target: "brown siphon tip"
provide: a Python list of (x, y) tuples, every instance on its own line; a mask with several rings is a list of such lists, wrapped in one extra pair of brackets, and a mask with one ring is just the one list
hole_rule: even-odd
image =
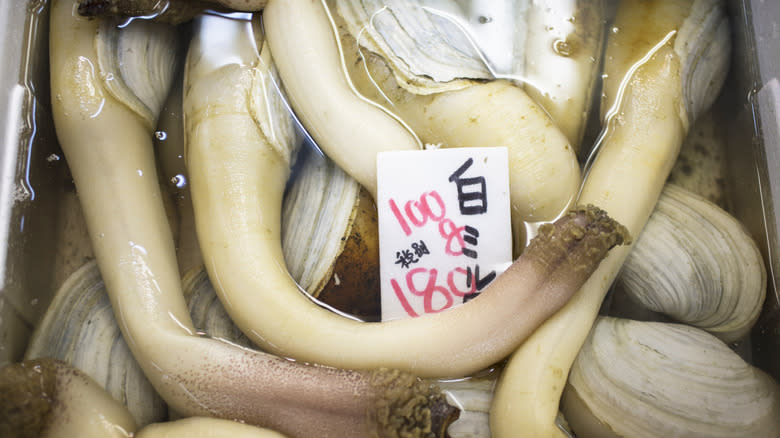
[(171, 24), (179, 24), (190, 20), (211, 6), (208, 2), (196, 0), (167, 0), (163, 1), (157, 0), (81, 0), (78, 7), (78, 13), (83, 16), (92, 17), (119, 17), (123, 18), (140, 17)]
[(618, 245), (630, 244), (631, 240), (629, 231), (622, 225), (608, 216), (604, 210), (592, 205), (576, 207), (554, 223), (542, 225), (539, 230), (538, 234), (531, 242), (523, 255), (532, 257), (543, 264), (547, 269), (551, 269), (566, 265), (577, 273), (585, 273), (590, 274), (598, 265), (610, 249)]
[(379, 395), (376, 400), (370, 420), (377, 423), (378, 437), (385, 438), (441, 438), (448, 437), (447, 432), (448, 426), (459, 417), (460, 410), (448, 404), (444, 395), (437, 386), (410, 374), (396, 370), (380, 369), (371, 374), (371, 384)]
[(39, 437), (48, 423), (52, 405), (55, 399), (57, 366), (61, 362), (51, 359), (35, 359), (9, 365), (0, 370), (0, 427), (0, 436), (25, 438)]
[(81, 16), (91, 17), (102, 16), (116, 16), (119, 12), (116, 4), (116, 0), (83, 0), (79, 3), (78, 12)]
[(431, 401), (431, 412), (432, 430), (437, 438), (438, 437), (449, 438), (450, 436), (447, 431), (449, 425), (459, 418), (460, 414), (460, 409), (449, 404), (443, 394), (441, 394)]

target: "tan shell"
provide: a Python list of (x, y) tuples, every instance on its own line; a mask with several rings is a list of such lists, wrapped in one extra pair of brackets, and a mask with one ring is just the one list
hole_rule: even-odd
[[(372, 0), (338, 1), (335, 8), (344, 19), (350, 32), (362, 46), (375, 53), (379, 54), (391, 64), (399, 83), (414, 94), (427, 94), (464, 88), (470, 84), (470, 79), (490, 79), (494, 77), (488, 69), (474, 45), (475, 34), (469, 32), (469, 26), (460, 6), (451, 1), (429, 2), (417, 0), (376, 1)], [(522, 18), (523, 1), (515, 14), (509, 14), (507, 22), (511, 25), (514, 17)], [(510, 37), (508, 50), (512, 54), (514, 42)], [(522, 39), (517, 44), (522, 47), (523, 32), (513, 33)]]
[(167, 408), (165, 403), (155, 391), (136, 362), (122, 336), (96, 263), (91, 261), (74, 272), (62, 285), (33, 335), (25, 355), (25, 359), (49, 357), (62, 360), (83, 371), (104, 388), (115, 399), (126, 405), (139, 426), (161, 421), (167, 418)]
[(489, 417), (489, 412), (495, 385), (501, 369), (493, 369), (479, 375), (463, 379), (445, 381), (441, 381), (437, 384), (446, 396), (449, 403), (461, 409), (459, 418), (449, 426), (448, 431), (451, 438), (490, 438)]
[(302, 288), (316, 298), (331, 278), (336, 260), (341, 253), (354, 221), (360, 189), (360, 185), (328, 158), (311, 149), (303, 149), (299, 155), (297, 167), (292, 177), (284, 202), (282, 214), (282, 245), (288, 270)]
[(578, 438), (601, 437), (768, 437), (776, 437), (780, 426), (780, 389), (772, 378), (747, 363), (717, 338), (701, 330), (688, 326), (655, 322), (643, 322), (605, 317), (598, 319), (572, 368), (561, 408)]
[(150, 129), (155, 126), (156, 120), (168, 93), (167, 87), (175, 73), (180, 57), (178, 34), (175, 28), (171, 26), (146, 20), (134, 20), (120, 28), (114, 20), (103, 19), (95, 36), (99, 73), (104, 85), (115, 98), (129, 107), (147, 122)]
[(679, 187), (667, 184), (653, 213), (627, 259), (617, 282), (618, 288), (651, 310), (669, 315), (676, 320), (708, 330), (728, 343), (746, 335), (761, 312), (766, 292), (766, 272), (760, 250), (740, 222), (712, 203)]
[(184, 275), (182, 281), (183, 294), (194, 325), (202, 335), (222, 339), (248, 348), (257, 349), (251, 341), (235, 326), (218, 298), (205, 270), (199, 267), (191, 270)]

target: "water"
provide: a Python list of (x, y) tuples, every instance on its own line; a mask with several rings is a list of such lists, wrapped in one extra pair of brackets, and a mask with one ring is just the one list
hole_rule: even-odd
[(0, 71), (2, 109), (0, 109), (0, 200), (0, 244), (3, 248), (0, 252), (0, 327), (3, 339), (8, 339), (6, 334), (12, 334), (11, 340), (0, 352), (0, 364), (19, 356), (29, 332), (42, 313), (52, 296), (51, 271), (47, 268), (53, 264), (54, 254), (50, 245), (55, 239), (57, 194), (65, 167), (59, 156), (50, 117), (47, 60), (40, 55), (47, 52), (46, 19), (45, 1), (31, 1), (23, 8), (6, 4), (0, 5), (0, 21), (6, 20), (5, 31), (15, 33), (21, 37), (6, 40), (1, 51), (4, 61)]

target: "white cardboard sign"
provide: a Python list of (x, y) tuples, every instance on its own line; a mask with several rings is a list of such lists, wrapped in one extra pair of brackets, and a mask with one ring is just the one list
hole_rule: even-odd
[(459, 305), (474, 297), (511, 263), (511, 232), (507, 149), (499, 147), (483, 148), (479, 147), (379, 153), (377, 162), (378, 186), (377, 201), (379, 228), (382, 321), (439, 312)]

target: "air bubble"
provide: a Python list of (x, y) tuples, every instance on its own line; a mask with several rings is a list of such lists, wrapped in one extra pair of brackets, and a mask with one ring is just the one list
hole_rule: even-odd
[(167, 139), (167, 132), (163, 131), (156, 131), (154, 134), (158, 141), (163, 141)]
[(181, 174), (177, 174), (177, 175), (171, 178), (171, 182), (178, 188), (182, 188), (186, 186), (187, 182), (185, 176)]
[(553, 49), (556, 54), (566, 57), (571, 56), (573, 47), (567, 41), (563, 40), (556, 40), (553, 44)]
[(491, 22), (494, 20), (490, 17), (485, 16), (481, 16), (478, 18), (478, 22), (481, 24), (486, 24)]
[(60, 161), (61, 157), (59, 155), (52, 153), (46, 159), (46, 161), (50, 163), (53, 162)]

